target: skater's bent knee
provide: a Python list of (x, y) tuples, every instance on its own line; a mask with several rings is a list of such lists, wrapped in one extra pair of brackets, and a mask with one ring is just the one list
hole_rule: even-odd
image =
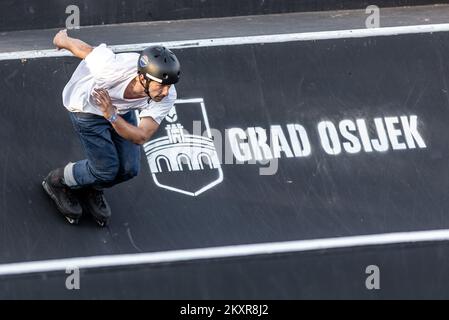
[(105, 183), (113, 182), (116, 178), (118, 173), (118, 168), (110, 168), (106, 170), (96, 170), (93, 174), (98, 181), (98, 182)]
[(134, 168), (129, 168), (129, 169), (121, 173), (119, 179), (124, 181), (129, 180), (137, 176), (139, 172), (139, 167), (132, 167)]
[(137, 167), (133, 167), (128, 170), (127, 171), (125, 174), (130, 177), (132, 178), (137, 176), (139, 172), (139, 167), (135, 166)]

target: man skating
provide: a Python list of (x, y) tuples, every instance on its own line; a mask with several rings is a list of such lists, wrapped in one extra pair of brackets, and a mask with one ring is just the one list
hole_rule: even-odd
[[(87, 159), (68, 164), (64, 167), (51, 171), (43, 182), (44, 189), (55, 202), (58, 208), (71, 223), (77, 223), (82, 214), (81, 201), (101, 226), (106, 225), (111, 215), (111, 210), (105, 198), (102, 190), (135, 177), (139, 173), (141, 145), (150, 139), (175, 103), (176, 95), (174, 84), (180, 80), (180, 62), (170, 50), (160, 46), (149, 47), (140, 54), (134, 53), (115, 54), (104, 44), (94, 48), (80, 40), (68, 36), (66, 30), (62, 30), (53, 38), (54, 45), (59, 49), (67, 49), (76, 57), (83, 59), (73, 74), (63, 91), (63, 103), (68, 111), (75, 130), (80, 138)], [(139, 111), (140, 122), (137, 126), (135, 110)]]

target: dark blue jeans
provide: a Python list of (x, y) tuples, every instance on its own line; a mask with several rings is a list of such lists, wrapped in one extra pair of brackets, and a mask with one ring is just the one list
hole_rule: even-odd
[[(108, 121), (104, 118), (98, 115), (83, 113), (70, 113), (71, 120), (76, 131), (80, 138), (85, 153), (86, 159), (68, 165), (65, 169), (65, 179), (67, 184), (73, 188), (78, 188), (90, 186), (100, 189), (105, 188), (109, 188), (117, 184), (128, 180), (136, 176), (140, 169), (140, 145), (135, 144), (119, 136)], [(121, 116), (124, 120), (133, 125), (137, 125), (137, 119), (134, 111), (131, 111)]]

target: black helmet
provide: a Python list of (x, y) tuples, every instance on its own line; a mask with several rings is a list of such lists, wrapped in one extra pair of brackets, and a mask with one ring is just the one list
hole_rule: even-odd
[(138, 73), (143, 75), (146, 79), (155, 81), (165, 85), (178, 83), (180, 76), (180, 64), (174, 53), (168, 49), (162, 46), (152, 46), (143, 50), (143, 51), (140, 55), (138, 62)]

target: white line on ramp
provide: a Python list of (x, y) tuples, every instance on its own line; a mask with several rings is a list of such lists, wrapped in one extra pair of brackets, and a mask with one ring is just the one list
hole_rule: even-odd
[[(109, 46), (113, 51), (118, 52), (141, 51), (148, 46), (157, 45), (162, 45), (172, 49), (192, 48), (222, 46), (230, 46), (250, 44), (291, 42), (298, 41), (310, 41), (336, 39), (358, 38), (412, 34), (443, 32), (449, 32), (449, 24), (432, 24), (428, 25), (422, 25), (391, 27), (364, 29), (342, 30), (283, 34), (267, 35), (236, 37), (173, 41), (152, 43), (140, 43)], [(0, 53), (0, 60), (30, 59), (37, 58), (45, 58), (71, 56), (72, 54), (65, 50), (47, 49), (49, 50), (40, 50), (9, 52)]]
[(393, 233), (320, 239), (240, 245), (169, 251), (162, 252), (116, 255), (85, 257), (5, 264), (0, 265), (0, 276), (62, 271), (66, 272), (67, 268), (74, 267), (85, 269), (140, 265), (152, 265), (164, 263), (175, 263), (189, 261), (244, 257), (262, 255), (267, 255), (344, 248), (410, 243), (415, 243), (445, 241), (449, 241), (449, 229), (439, 230)]

